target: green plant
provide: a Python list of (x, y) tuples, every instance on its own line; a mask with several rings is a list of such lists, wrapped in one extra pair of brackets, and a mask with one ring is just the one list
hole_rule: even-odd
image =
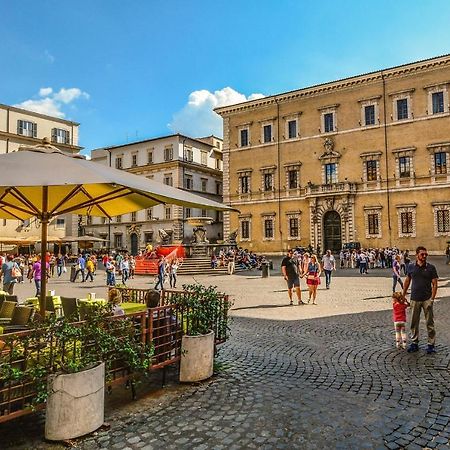
[(205, 286), (198, 283), (183, 285), (184, 292), (174, 295), (172, 299), (173, 303), (180, 305), (183, 316), (183, 325), (185, 334), (193, 336), (206, 334), (214, 330), (216, 337), (225, 338), (228, 328), (228, 311), (231, 306), (226, 296), (222, 293), (218, 292), (216, 286)]
[(3, 336), (0, 351), (0, 384), (15, 386), (25, 383), (32, 394), (32, 404), (42, 403), (47, 397), (47, 376), (51, 374), (80, 372), (100, 362), (105, 362), (105, 373), (118, 368), (123, 368), (133, 374), (147, 371), (150, 366), (154, 347), (142, 343), (132, 319), (124, 316), (112, 317), (111, 306), (90, 307), (84, 321), (74, 324), (63, 318), (49, 318), (25, 335)]

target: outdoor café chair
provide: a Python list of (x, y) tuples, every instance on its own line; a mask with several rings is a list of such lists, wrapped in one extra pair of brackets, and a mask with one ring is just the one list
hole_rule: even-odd
[(28, 325), (32, 317), (34, 310), (32, 307), (24, 306), (20, 306), (16, 305), (13, 312), (12, 317), (9, 324), (3, 327), (4, 333), (23, 330), (28, 329)]
[(75, 298), (65, 297), (61, 296), (61, 301), (63, 313), (65, 317), (69, 319), (73, 319), (74, 321), (78, 321), (79, 319), (78, 308), (77, 299)]
[(6, 322), (10, 321), (12, 317), (15, 306), (16, 308), (16, 303), (14, 302), (9, 301), (5, 300), (2, 305), (0, 309), (0, 321), (4, 320), (2, 319), (7, 319)]
[(55, 306), (53, 296), (46, 296), (45, 310), (47, 315), (55, 314), (58, 318), (61, 314), (61, 307)]

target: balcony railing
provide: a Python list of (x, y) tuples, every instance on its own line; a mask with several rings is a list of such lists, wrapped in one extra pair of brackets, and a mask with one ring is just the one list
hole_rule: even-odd
[(316, 185), (312, 184), (307, 185), (305, 194), (308, 198), (308, 196), (317, 196), (334, 194), (351, 193), (356, 193), (357, 188), (356, 183), (346, 182), (327, 184)]

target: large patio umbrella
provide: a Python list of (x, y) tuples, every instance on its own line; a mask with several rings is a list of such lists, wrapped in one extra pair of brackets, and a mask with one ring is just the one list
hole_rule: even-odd
[[(161, 203), (166, 203), (195, 208), (220, 210), (225, 211), (234, 209), (225, 205), (191, 193), (129, 173), (86, 160), (83, 156), (66, 154), (50, 144), (45, 138), (42, 143), (33, 147), (20, 147), (18, 151), (0, 155), (0, 218), (24, 220), (35, 217), (41, 222), (42, 227), (41, 232), (42, 262), (45, 261), (45, 250), (47, 246), (48, 221), (57, 216), (69, 213), (104, 217), (108, 218), (148, 208)], [(46, 277), (46, 264), (42, 263), (42, 272), (40, 306), (41, 315), (45, 313)]]

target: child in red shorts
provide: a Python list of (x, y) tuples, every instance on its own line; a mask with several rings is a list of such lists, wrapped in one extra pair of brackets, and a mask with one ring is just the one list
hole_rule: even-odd
[(394, 326), (396, 337), (396, 345), (397, 349), (403, 348), (404, 350), (406, 347), (407, 340), (406, 329), (406, 308), (410, 306), (409, 302), (406, 299), (401, 292), (394, 292), (392, 296), (393, 304), (393, 316)]

